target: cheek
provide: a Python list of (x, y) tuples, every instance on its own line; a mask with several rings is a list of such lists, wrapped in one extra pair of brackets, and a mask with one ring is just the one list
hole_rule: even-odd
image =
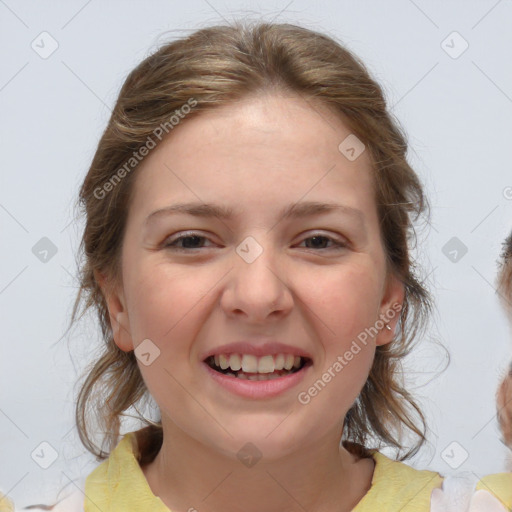
[(211, 288), (205, 280), (198, 278), (198, 274), (190, 271), (183, 272), (168, 265), (141, 266), (133, 274), (129, 315), (130, 319), (130, 328), (135, 346), (148, 338), (158, 349), (152, 348), (157, 355), (147, 366), (140, 358), (138, 365), (147, 388), (159, 406), (163, 411), (179, 409), (185, 411), (190, 406), (182, 386), (189, 382), (191, 373), (190, 363), (193, 352), (193, 341), (197, 338), (201, 325), (198, 318), (206, 295)]
[(194, 314), (194, 308), (198, 307), (212, 287), (204, 278), (198, 278), (199, 273), (190, 270), (182, 271), (168, 264), (140, 266), (134, 273), (131, 286), (130, 315), (130, 328), (137, 338), (136, 342), (145, 338), (153, 339), (161, 345), (179, 345), (179, 340), (183, 338), (183, 330), (191, 323), (186, 320)]
[(343, 268), (325, 275), (316, 282), (316, 286), (308, 286), (307, 304), (311, 304), (313, 310), (324, 324), (329, 343), (338, 344), (343, 340), (356, 336), (366, 328), (372, 326), (376, 320), (379, 310), (381, 287), (381, 282), (373, 265), (360, 265)]
[(192, 368), (196, 363), (198, 347), (195, 341), (201, 337), (201, 331), (211, 312), (211, 302), (215, 287), (219, 280), (219, 273), (206, 269), (197, 269), (185, 268), (165, 262), (155, 262), (148, 258), (146, 262), (130, 267), (135, 270), (131, 273), (129, 307), (130, 329), (135, 346), (147, 339), (151, 340), (157, 347), (158, 356), (151, 365), (138, 364), (144, 379), (152, 394), (158, 394), (163, 389), (167, 395), (170, 388), (180, 393), (179, 383), (188, 382), (194, 373)]
[(324, 353), (322, 360), (318, 361), (317, 370), (303, 389), (307, 396), (314, 399), (316, 406), (334, 422), (339, 412), (348, 410), (359, 394), (368, 376), (374, 358), (375, 346), (368, 329), (373, 326), (378, 318), (378, 312), (382, 282), (375, 263), (369, 259), (359, 265), (349, 265), (329, 274), (317, 274), (316, 286), (307, 288), (307, 306), (311, 309)]

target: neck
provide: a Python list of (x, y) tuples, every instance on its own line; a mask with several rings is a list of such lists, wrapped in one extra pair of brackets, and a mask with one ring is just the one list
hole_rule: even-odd
[(340, 445), (340, 436), (335, 432), (303, 448), (299, 452), (276, 458), (263, 457), (255, 463), (246, 458), (244, 463), (196, 440), (171, 423), (163, 422), (163, 442), (160, 450), (153, 461), (142, 467), (144, 474), (153, 493), (161, 499), (168, 508), (178, 511), (199, 510), (209, 511), (232, 510), (235, 506), (247, 512), (301, 512), (305, 510), (347, 512), (355, 506), (370, 488), (374, 467), (373, 458), (360, 459)]

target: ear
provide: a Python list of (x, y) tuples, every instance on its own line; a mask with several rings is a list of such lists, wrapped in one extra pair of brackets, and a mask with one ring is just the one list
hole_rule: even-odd
[[(380, 307), (379, 318), (384, 324), (383, 328), (379, 330), (379, 332), (376, 337), (376, 345), (383, 345), (389, 343), (394, 339), (396, 327), (400, 317), (405, 294), (405, 288), (403, 282), (393, 273), (389, 273), (387, 278), (382, 301)], [(389, 329), (385, 326), (388, 325)]]
[(122, 286), (113, 285), (109, 279), (102, 273), (94, 271), (94, 275), (97, 282), (101, 289), (106, 301), (109, 314), (110, 322), (113, 333), (114, 341), (121, 350), (128, 352), (135, 349), (130, 331), (128, 314)]

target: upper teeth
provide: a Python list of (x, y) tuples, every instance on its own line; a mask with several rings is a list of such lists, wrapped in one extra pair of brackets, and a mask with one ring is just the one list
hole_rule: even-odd
[(231, 368), (234, 371), (238, 371), (242, 368), (243, 372), (254, 373), (271, 373), (277, 370), (290, 370), (294, 367), (299, 369), (301, 362), (301, 357), (288, 354), (267, 355), (259, 357), (249, 354), (232, 354), (230, 355), (220, 354), (214, 356), (215, 365), (223, 369)]

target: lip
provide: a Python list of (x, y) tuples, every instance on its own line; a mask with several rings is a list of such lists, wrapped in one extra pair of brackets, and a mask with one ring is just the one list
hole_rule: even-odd
[(312, 360), (312, 356), (305, 350), (294, 346), (267, 339), (263, 340), (259, 339), (251, 342), (243, 340), (219, 346), (211, 349), (200, 356), (201, 361), (205, 361), (208, 357), (223, 354), (227, 355), (234, 354), (248, 354), (260, 357), (267, 355), (276, 355), (282, 353), (307, 358)]
[(256, 399), (262, 399), (275, 397), (295, 387), (302, 381), (312, 365), (310, 360), (309, 364), (305, 365), (301, 370), (272, 380), (262, 381), (256, 381), (244, 380), (223, 374), (213, 369), (206, 363), (202, 361), (201, 366), (213, 380), (225, 389), (232, 393), (245, 398)]

